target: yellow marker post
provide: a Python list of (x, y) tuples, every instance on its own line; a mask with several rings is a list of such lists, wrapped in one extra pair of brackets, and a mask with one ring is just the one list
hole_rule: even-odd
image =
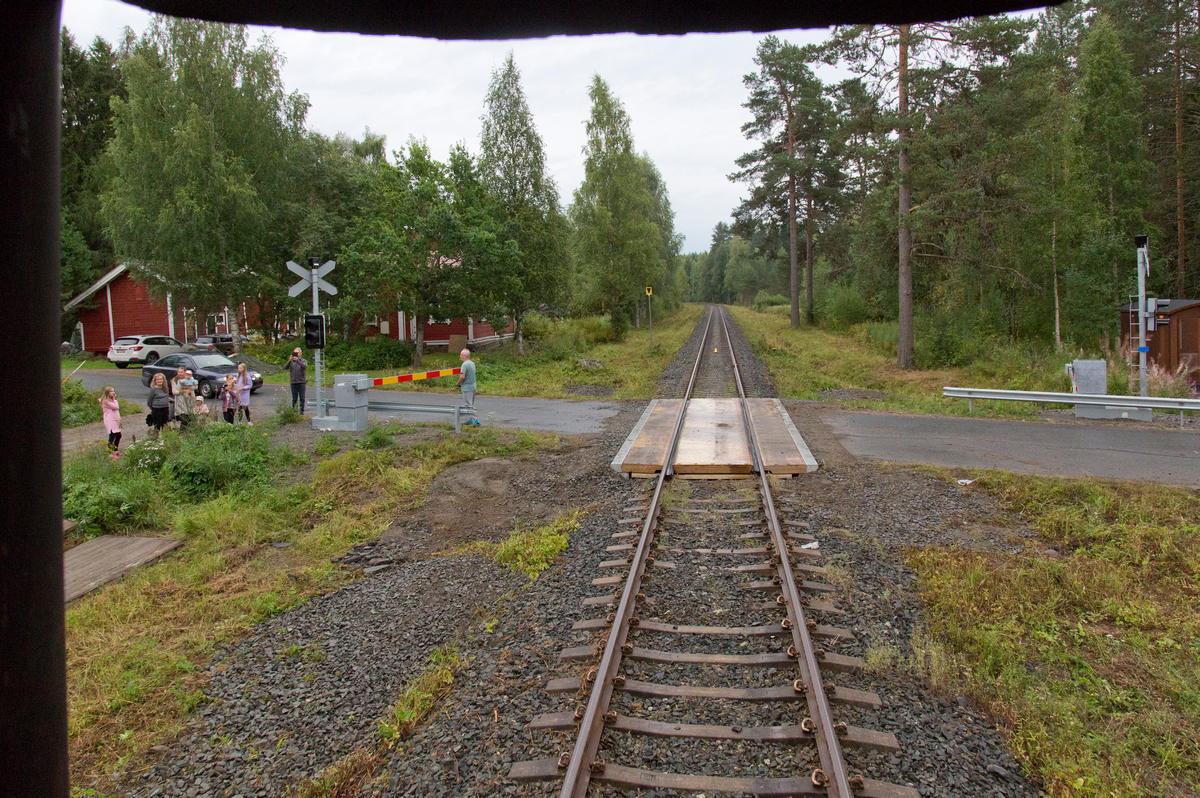
[(653, 337), (652, 312), (651, 304), (652, 288), (653, 287), (647, 286), (645, 290), (648, 304), (648, 317), (650, 330), (651, 348), (651, 354), (654, 350)]

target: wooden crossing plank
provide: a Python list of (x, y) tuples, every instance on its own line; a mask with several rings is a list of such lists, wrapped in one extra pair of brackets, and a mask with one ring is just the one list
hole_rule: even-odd
[(811, 472), (817, 470), (817, 464), (780, 402), (776, 399), (757, 399), (747, 399), (748, 409), (759, 447), (763, 466), (769, 473), (791, 474)]
[(726, 474), (749, 473), (753, 471), (753, 463), (746, 434), (745, 425), (739, 399), (695, 399), (689, 402), (680, 441), (676, 452), (674, 471), (678, 474)]
[(71, 549), (64, 554), (64, 601), (69, 603), (121, 577), (138, 566), (150, 563), (183, 544), (180, 539), (103, 536), (89, 541)]
[(663, 399), (656, 402), (641, 425), (641, 430), (629, 448), (620, 467), (622, 472), (638, 474), (658, 473), (664, 460), (682, 400), (678, 399)]

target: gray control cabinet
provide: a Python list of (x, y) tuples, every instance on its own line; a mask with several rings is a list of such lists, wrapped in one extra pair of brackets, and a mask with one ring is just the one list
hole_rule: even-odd
[[(1107, 362), (1103, 360), (1093, 360), (1075, 359), (1070, 366), (1068, 372), (1071, 376), (1073, 392), (1084, 394), (1107, 395)], [(1075, 405), (1075, 417), (1080, 418), (1111, 419), (1124, 418), (1147, 422), (1152, 420), (1152, 410), (1148, 408), (1108, 407), (1096, 405)]]

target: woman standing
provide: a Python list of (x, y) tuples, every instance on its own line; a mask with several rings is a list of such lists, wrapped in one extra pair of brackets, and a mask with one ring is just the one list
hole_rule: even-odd
[(114, 459), (120, 456), (119, 445), (122, 436), (120, 411), (114, 388), (110, 386), (105, 386), (102, 391), (102, 395), (99, 401), (102, 411), (103, 419), (108, 435), (108, 448), (111, 455)]
[(168, 391), (167, 382), (163, 374), (157, 372), (152, 379), (147, 404), (150, 409), (150, 423), (155, 433), (160, 433), (169, 420), (170, 409), (172, 401)]
[(244, 416), (248, 426), (253, 426), (250, 417), (250, 398), (253, 382), (245, 363), (239, 363), (237, 367), (237, 372), (235, 380), (235, 386), (238, 392), (238, 417)]

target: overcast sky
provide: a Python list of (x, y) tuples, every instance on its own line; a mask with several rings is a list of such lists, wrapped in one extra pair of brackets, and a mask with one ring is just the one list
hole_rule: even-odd
[[(389, 151), (403, 145), (412, 136), (426, 139), (436, 157), (446, 158), (453, 143), (461, 141), (478, 154), (480, 117), (491, 72), (512, 49), (535, 121), (546, 145), (548, 167), (558, 184), (565, 206), (583, 177), (584, 123), (590, 111), (587, 90), (593, 74), (599, 73), (623, 102), (631, 118), (636, 148), (649, 154), (664, 175), (676, 215), (676, 230), (685, 236), (684, 252), (708, 250), (713, 225), (729, 217), (745, 188), (726, 179), (739, 155), (752, 148), (739, 131), (749, 114), (740, 106), (746, 96), (741, 77), (750, 70), (759, 34), (692, 34), (685, 36), (637, 36), (629, 34), (494, 42), (452, 42), (391, 36), (366, 36), (254, 27), (254, 38), (267, 31), (288, 60), (282, 72), (287, 89), (309, 95), (308, 126), (330, 137), (340, 131), (359, 138), (366, 127), (386, 135)], [(115, 43), (126, 25), (141, 34), (151, 16), (137, 7), (110, 0), (64, 0), (63, 23), (85, 48), (97, 34)], [(786, 31), (778, 35), (799, 44), (822, 40), (827, 30)]]

